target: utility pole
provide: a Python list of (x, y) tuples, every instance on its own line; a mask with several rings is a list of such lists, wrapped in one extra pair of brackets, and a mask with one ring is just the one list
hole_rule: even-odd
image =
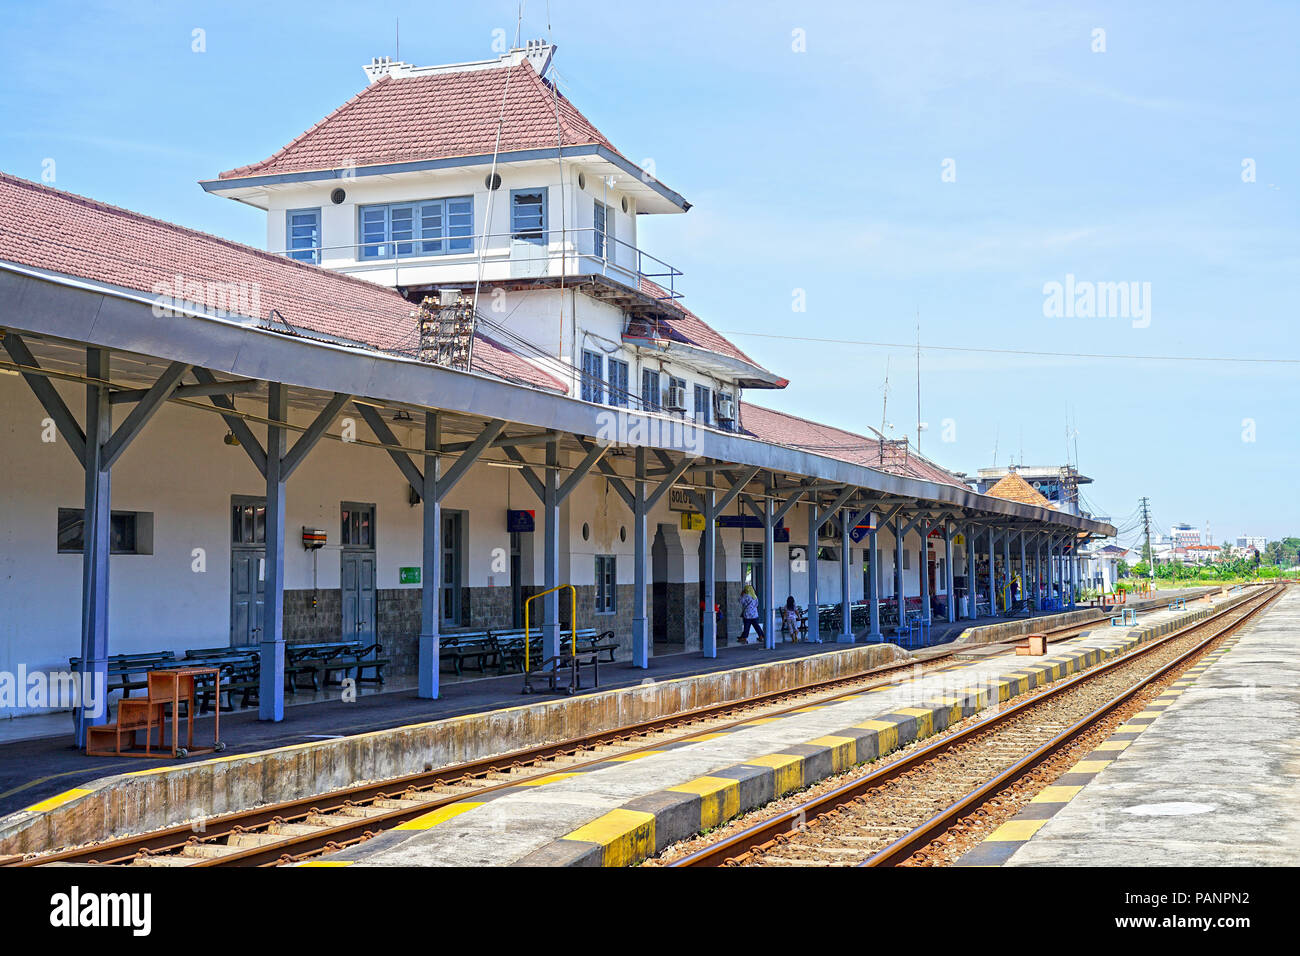
[(1142, 516), (1145, 541), (1145, 549), (1146, 553), (1144, 557), (1148, 560), (1151, 579), (1154, 581), (1155, 575), (1155, 563), (1154, 554), (1151, 548), (1150, 525), (1149, 498), (1144, 495), (1141, 499)]

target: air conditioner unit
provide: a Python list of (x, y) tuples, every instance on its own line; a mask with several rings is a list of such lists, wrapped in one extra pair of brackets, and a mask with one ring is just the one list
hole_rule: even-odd
[(667, 388), (665, 406), (669, 411), (686, 411), (686, 390), (684, 385), (671, 385)]
[(718, 417), (720, 421), (727, 422), (731, 422), (735, 421), (735, 401), (729, 397), (723, 397), (718, 400)]

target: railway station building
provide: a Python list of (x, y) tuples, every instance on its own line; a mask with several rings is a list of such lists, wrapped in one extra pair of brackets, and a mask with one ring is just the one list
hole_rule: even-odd
[[(216, 175), (201, 188), (266, 212), (266, 249), (256, 249), (0, 173), (0, 513), (0, 673), (63, 672), (80, 657), (84, 675), (103, 680), (111, 655), (205, 647), (255, 647), (260, 653), (260, 716), (283, 717), (285, 643), (356, 638), (384, 645), (390, 683), (432, 698), (445, 692), (439, 649), (447, 634), (523, 626), (526, 609), (553, 656), (570, 626), (613, 631), (620, 659), (643, 667), (652, 656), (689, 651), (709, 656), (740, 635), (740, 588), (756, 587), (769, 649), (782, 639), (776, 610), (790, 596), (807, 612), (807, 640), (886, 640), (901, 611), (954, 622), (1002, 607), (1013, 574), (1038, 611), (1073, 603), (1079, 542), (1115, 533), (1109, 525), (1018, 492), (983, 494), (904, 444), (815, 423), (777, 410), (786, 380), (726, 339), (684, 302), (689, 278), (638, 241), (639, 216), (683, 216), (691, 204), (619, 151), (547, 78), (553, 48), (536, 42), (487, 62), (428, 67), (374, 60), (362, 92), (266, 159)], [(107, 715), (81, 703), (74, 711), (78, 737)], [(33, 710), (0, 701), (0, 717)]]

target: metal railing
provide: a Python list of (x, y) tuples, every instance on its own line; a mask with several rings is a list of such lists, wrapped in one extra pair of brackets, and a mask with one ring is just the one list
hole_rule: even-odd
[(428, 268), (449, 261), (461, 266), (476, 261), (481, 243), (485, 265), (489, 268), (499, 263), (538, 263), (573, 262), (573, 269), (564, 268), (565, 275), (604, 275), (625, 280), (631, 277), (650, 280), (663, 289), (662, 299), (682, 298), (675, 281), (685, 273), (672, 265), (619, 238), (592, 228), (559, 230), (522, 230), (506, 233), (429, 237), (415, 236), (342, 244), (302, 246), (272, 253), (313, 265), (334, 258), (325, 254), (342, 251), (348, 267), (389, 266), (397, 272), (401, 267)]

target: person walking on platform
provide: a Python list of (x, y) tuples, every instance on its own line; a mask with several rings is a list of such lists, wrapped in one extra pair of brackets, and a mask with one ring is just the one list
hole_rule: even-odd
[(744, 625), (740, 640), (746, 643), (752, 643), (755, 639), (750, 639), (749, 634), (751, 626), (755, 629), (760, 640), (765, 640), (765, 636), (759, 620), (759, 605), (755, 590), (752, 585), (746, 585), (742, 591), (740, 598), (741, 615)]

